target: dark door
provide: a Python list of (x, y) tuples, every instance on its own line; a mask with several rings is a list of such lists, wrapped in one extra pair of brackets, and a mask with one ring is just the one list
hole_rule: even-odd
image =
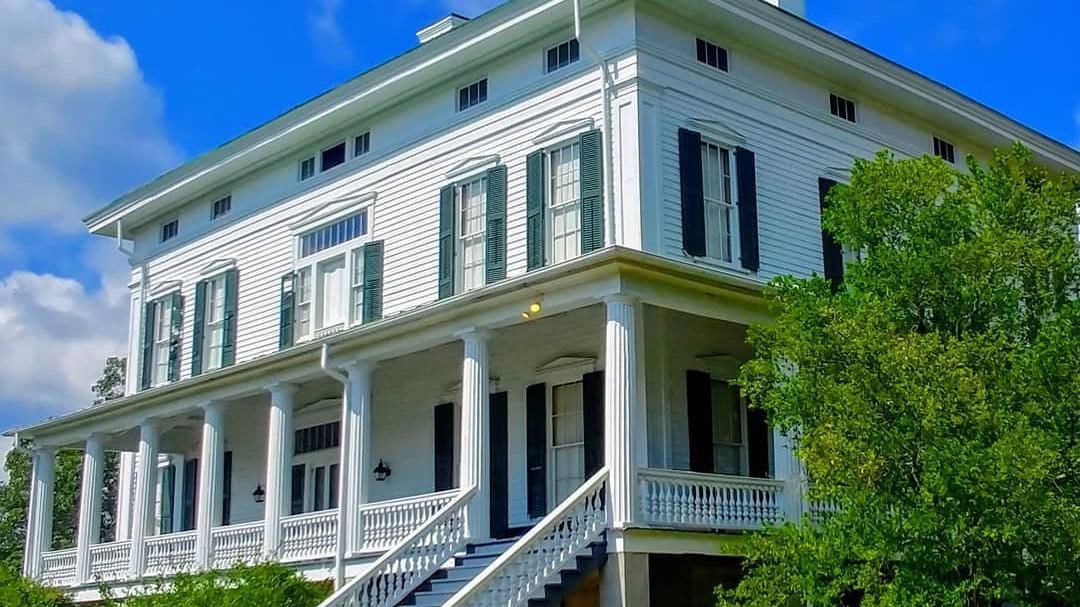
[(509, 537), (508, 496), (508, 400), (506, 391), (490, 395), (490, 435), (489, 448), (491, 481), (490, 500), (490, 531), (493, 538), (499, 539)]

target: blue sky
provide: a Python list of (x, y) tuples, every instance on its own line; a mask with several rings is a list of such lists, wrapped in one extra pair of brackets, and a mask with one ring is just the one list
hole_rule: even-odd
[[(329, 0), (137, 2), (115, 0), (0, 0), (0, 428), (8, 428), (86, 405), (90, 386), (108, 353), (122, 353), (128, 312), (126, 262), (107, 240), (85, 237), (78, 220), (88, 211), (158, 173), (219, 144), (415, 45), (415, 31), (453, 10), (472, 16), (496, 3), (483, 0)], [(808, 0), (809, 20), (956, 89), (1067, 144), (1080, 145), (1080, 64), (1076, 60), (1076, 0), (909, 0), (902, 2), (871, 2), (864, 0)]]

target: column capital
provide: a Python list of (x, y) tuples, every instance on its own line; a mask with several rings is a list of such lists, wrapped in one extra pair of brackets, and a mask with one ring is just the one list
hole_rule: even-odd
[(277, 398), (282, 397), (292, 399), (299, 391), (301, 387), (297, 384), (289, 382), (278, 382), (266, 386), (265, 390), (271, 394), (271, 398), (276, 400)]
[(55, 456), (58, 450), (58, 447), (54, 445), (34, 445), (30, 450), (32, 455), (38, 455), (47, 457), (51, 456)]
[(158, 418), (148, 417), (138, 421), (138, 426), (141, 432), (147, 430), (160, 431), (163, 424), (162, 420)]
[(617, 293), (619, 294), (614, 294), (603, 297), (602, 301), (607, 305), (618, 304), (628, 304), (632, 305), (637, 303), (639, 300), (636, 296), (624, 293)]
[(340, 368), (345, 370), (350, 379), (360, 375), (367, 375), (373, 373), (379, 364), (375, 361), (364, 359), (352, 359), (341, 363)]
[(455, 333), (455, 336), (462, 340), (467, 341), (471, 340), (480, 341), (487, 341), (492, 337), (493, 333), (490, 329), (479, 327), (469, 327)]
[(95, 442), (99, 443), (103, 443), (106, 437), (105, 433), (97, 432), (91, 432), (83, 434), (80, 438), (83, 442), (88, 443)]
[(199, 408), (206, 414), (224, 413), (225, 401), (219, 400), (211, 400), (199, 405)]

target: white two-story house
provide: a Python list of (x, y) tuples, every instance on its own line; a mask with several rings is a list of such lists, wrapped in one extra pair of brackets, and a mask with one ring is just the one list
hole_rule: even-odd
[[(799, 0), (513, 0), (471, 21), (455, 15), (421, 31), (418, 47), (137, 189), (85, 218), (91, 233), (116, 239), (132, 265), (128, 396), (18, 430), (36, 449), (25, 573), (93, 601), (99, 580), (123, 588), (182, 572), (274, 559), (340, 588), (325, 605), (697, 605), (717, 583), (737, 580), (740, 533), (815, 513), (786, 440), (731, 382), (747, 357), (746, 327), (769, 319), (761, 287), (777, 274), (843, 276), (843, 252), (819, 226), (825, 192), (846, 177), (853, 161), (887, 148), (902, 156), (935, 154), (956, 165), (1019, 139), (1053, 170), (1080, 170), (1080, 154), (951, 90), (808, 23)], [(86, 453), (77, 548), (57, 551), (50, 545), (54, 455), (65, 448)], [(122, 453), (117, 542), (99, 542), (104, 453)]]

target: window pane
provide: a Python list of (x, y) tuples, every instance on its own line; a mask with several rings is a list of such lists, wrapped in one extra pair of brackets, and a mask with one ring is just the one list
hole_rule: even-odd
[(316, 319), (318, 329), (332, 327), (345, 322), (345, 309), (344, 300), (345, 294), (346, 266), (344, 256), (340, 256), (319, 264), (319, 276), (320, 318)]

